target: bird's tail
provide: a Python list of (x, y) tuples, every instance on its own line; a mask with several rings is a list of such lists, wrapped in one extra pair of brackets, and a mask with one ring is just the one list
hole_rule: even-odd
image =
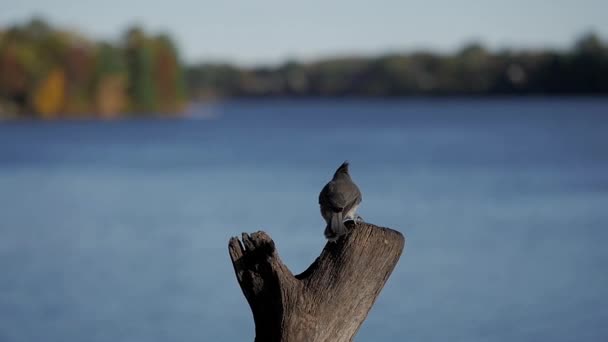
[(341, 211), (337, 213), (333, 213), (330, 220), (327, 225), (324, 234), (327, 239), (331, 241), (335, 241), (341, 236), (347, 234), (347, 229), (343, 222), (343, 216)]

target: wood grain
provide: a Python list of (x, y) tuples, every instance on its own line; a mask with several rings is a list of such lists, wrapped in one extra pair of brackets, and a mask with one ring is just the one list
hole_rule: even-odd
[(351, 341), (357, 332), (396, 265), (404, 248), (405, 240), (402, 234), (394, 230), (365, 223), (361, 223), (351, 228), (351, 233), (334, 242), (328, 242), (320, 255), (303, 273), (294, 276), (280, 259), (273, 240), (263, 230), (250, 234), (243, 233), (241, 239), (235, 237), (229, 240), (229, 252), (239, 284), (252, 310), (255, 324), (256, 342), (291, 342), (302, 341), (313, 342), (330, 341), (334, 342)]

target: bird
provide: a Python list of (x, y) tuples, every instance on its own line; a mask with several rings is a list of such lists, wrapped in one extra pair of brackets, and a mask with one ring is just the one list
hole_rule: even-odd
[(345, 161), (335, 172), (332, 179), (322, 189), (319, 195), (319, 202), (321, 214), (327, 223), (324, 233), (325, 237), (331, 242), (335, 242), (342, 236), (347, 234), (348, 230), (344, 223), (350, 221), (356, 222), (363, 220), (356, 213), (357, 210), (362, 200), (362, 196), (358, 187), (353, 181), (349, 173), (349, 162)]

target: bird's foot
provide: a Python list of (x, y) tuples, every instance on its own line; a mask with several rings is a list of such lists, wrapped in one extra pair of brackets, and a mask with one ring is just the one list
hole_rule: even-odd
[(350, 229), (354, 228), (354, 226), (364, 222), (363, 218), (361, 216), (357, 215), (355, 218), (347, 217), (343, 222), (346, 227)]
[(343, 223), (348, 229), (353, 229), (357, 223), (356, 220), (355, 220), (351, 218), (347, 218)]

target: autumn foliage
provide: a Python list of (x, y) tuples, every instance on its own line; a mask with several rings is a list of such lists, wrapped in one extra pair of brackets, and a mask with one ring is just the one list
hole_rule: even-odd
[(181, 65), (175, 46), (167, 35), (149, 35), (139, 28), (129, 29), (118, 43), (94, 42), (73, 32), (52, 28), (42, 20), (33, 20), (25, 25), (12, 27), (6, 30), (0, 29), (0, 113), (12, 113), (48, 119), (60, 117), (96, 116), (110, 118), (128, 113), (133, 115), (142, 114), (176, 113), (183, 109), (185, 98)]

